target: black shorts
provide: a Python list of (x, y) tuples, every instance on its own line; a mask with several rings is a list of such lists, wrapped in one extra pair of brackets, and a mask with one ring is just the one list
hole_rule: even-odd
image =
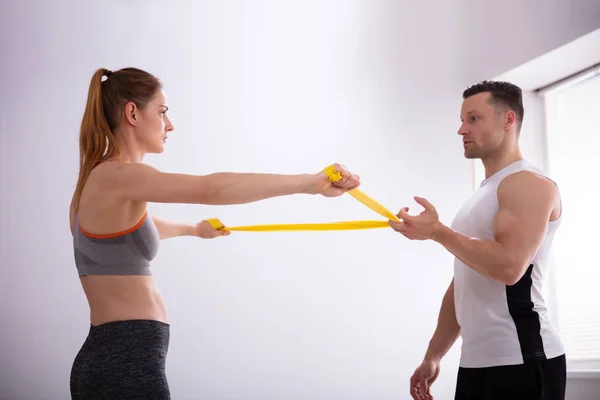
[(455, 400), (564, 400), (566, 383), (566, 359), (563, 355), (552, 359), (527, 362), (519, 365), (499, 366), (484, 368), (459, 368), (455, 396)]
[(88, 337), (75, 358), (71, 372), (70, 383), (71, 399), (76, 400), (142, 400), (170, 400), (170, 393), (165, 371), (165, 362), (169, 344), (170, 326), (162, 322), (150, 320), (129, 320), (106, 323), (96, 326), (90, 326)]

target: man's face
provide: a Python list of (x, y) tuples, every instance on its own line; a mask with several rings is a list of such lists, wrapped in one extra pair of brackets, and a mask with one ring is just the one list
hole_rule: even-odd
[(490, 93), (480, 93), (464, 99), (461, 109), (460, 117), (462, 123), (457, 133), (462, 136), (463, 140), (464, 156), (469, 159), (484, 158), (498, 151), (501, 147), (507, 136), (507, 132), (505, 129), (506, 112), (500, 112), (492, 105)]

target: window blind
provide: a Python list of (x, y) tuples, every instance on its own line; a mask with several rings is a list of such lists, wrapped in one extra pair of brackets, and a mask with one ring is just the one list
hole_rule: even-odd
[(600, 259), (597, 254), (600, 247), (598, 231), (600, 227), (600, 76), (596, 76), (562, 90), (545, 94), (548, 149), (548, 166), (551, 176), (559, 185), (563, 203), (563, 222), (556, 235), (553, 246), (553, 264), (555, 279), (556, 322), (570, 361), (585, 364), (596, 360), (600, 366)]

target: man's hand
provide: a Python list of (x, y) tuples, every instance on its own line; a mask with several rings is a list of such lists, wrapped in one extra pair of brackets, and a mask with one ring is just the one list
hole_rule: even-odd
[(430, 394), (431, 385), (434, 383), (438, 376), (440, 371), (440, 362), (433, 360), (424, 360), (420, 366), (415, 371), (410, 380), (410, 394), (414, 400), (432, 400), (435, 398)]
[(424, 198), (415, 196), (414, 198), (417, 203), (424, 207), (424, 211), (418, 215), (412, 216), (408, 214), (409, 207), (404, 207), (397, 215), (403, 222), (398, 222), (390, 221), (390, 225), (392, 229), (400, 233), (409, 239), (414, 240), (425, 240), (432, 239), (441, 228), (443, 226), (439, 220), (438, 214), (434, 206)]

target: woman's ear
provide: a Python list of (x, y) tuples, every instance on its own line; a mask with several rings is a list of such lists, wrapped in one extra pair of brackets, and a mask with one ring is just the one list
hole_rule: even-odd
[(125, 120), (128, 124), (132, 125), (136, 125), (137, 123), (137, 117), (138, 111), (136, 105), (132, 102), (128, 102), (125, 106), (124, 112)]

